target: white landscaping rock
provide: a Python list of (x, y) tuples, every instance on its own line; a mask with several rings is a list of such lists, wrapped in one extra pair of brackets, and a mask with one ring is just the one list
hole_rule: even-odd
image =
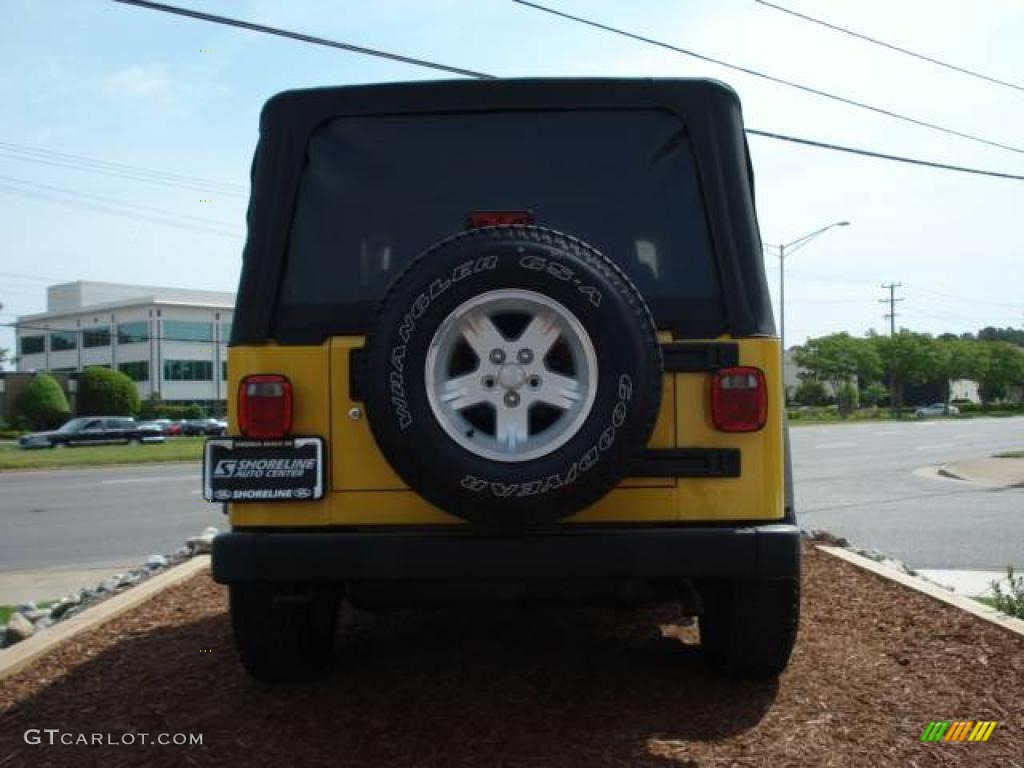
[(166, 567), (168, 565), (168, 561), (165, 556), (158, 554), (153, 554), (146, 561), (145, 566), (147, 569), (154, 570)]
[(58, 619), (62, 616), (71, 608), (79, 604), (81, 600), (78, 594), (72, 594), (63, 598), (51, 608), (50, 612), (51, 618)]
[(22, 613), (16, 611), (10, 615), (6, 627), (6, 644), (12, 645), (34, 635), (35, 627)]
[(216, 527), (208, 527), (198, 536), (189, 538), (186, 543), (189, 548), (192, 555), (207, 554), (211, 552), (213, 539), (219, 532)]

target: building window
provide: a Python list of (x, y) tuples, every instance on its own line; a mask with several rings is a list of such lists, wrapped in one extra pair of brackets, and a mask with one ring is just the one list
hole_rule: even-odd
[(133, 382), (145, 382), (149, 380), (149, 365), (148, 361), (135, 361), (118, 364), (118, 370), (127, 375)]
[(57, 351), (74, 350), (77, 346), (77, 333), (69, 331), (58, 331), (50, 334), (50, 345), (51, 351)]
[(21, 337), (21, 355), (40, 354), (45, 353), (45, 336), (40, 335), (34, 336), (25, 336)]
[(230, 340), (232, 329), (232, 321), (226, 321), (220, 323), (220, 331), (221, 335), (220, 337), (221, 343), (226, 343)]
[(97, 327), (87, 329), (82, 332), (82, 339), (83, 347), (87, 348), (102, 347), (108, 347), (111, 343), (111, 333), (109, 327)]
[(165, 360), (164, 365), (164, 380), (169, 381), (213, 381), (213, 365), (211, 361), (171, 360)]
[(163, 320), (163, 341), (201, 342), (213, 342), (213, 323), (205, 322), (170, 320)]
[(149, 331), (148, 322), (144, 321), (117, 324), (118, 344), (125, 344), (145, 342), (149, 340)]
[(77, 367), (60, 367), (56, 368), (51, 368), (49, 373), (71, 373), (77, 371)]

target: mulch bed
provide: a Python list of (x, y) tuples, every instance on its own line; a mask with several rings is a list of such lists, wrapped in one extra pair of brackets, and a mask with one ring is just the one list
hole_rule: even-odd
[[(672, 619), (670, 607), (630, 614), (588, 609), (502, 609), (485, 613), (407, 611), (377, 618), (349, 610), (343, 611), (339, 665), (327, 681), (303, 687), (265, 688), (247, 679), (236, 659), (226, 612), (226, 592), (204, 574), (170, 590), (102, 628), (75, 639), (0, 686), (0, 768), (56, 766), (465, 766), (921, 766), (1024, 766), (1024, 639), (807, 547), (802, 629), (791, 665), (777, 683), (717, 679), (703, 668), (697, 648), (660, 635), (658, 624)], [(26, 744), (22, 734), (29, 728), (56, 728), (71, 734), (202, 733), (202, 746), (37, 746)], [(924, 726), (936, 719), (998, 720), (988, 743), (919, 743)]]

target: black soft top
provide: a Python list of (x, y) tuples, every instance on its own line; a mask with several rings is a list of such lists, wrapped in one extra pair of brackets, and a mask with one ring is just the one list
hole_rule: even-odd
[[(754, 204), (753, 179), (737, 93), (721, 82), (699, 79), (503, 79), (416, 82), (322, 88), (281, 92), (268, 100), (261, 114), (260, 137), (252, 167), (252, 192), (247, 215), (248, 229), (231, 340), (231, 345), (258, 344), (273, 338), (273, 314), (283, 273), (298, 188), (306, 160), (306, 149), (311, 135), (327, 121), (340, 117), (505, 111), (609, 109), (664, 109), (677, 115), (689, 133), (704, 199), (712, 248), (722, 287), (725, 326), (720, 330), (739, 336), (775, 334), (763, 263), (762, 248)], [(352, 332), (367, 332), (365, 326)]]

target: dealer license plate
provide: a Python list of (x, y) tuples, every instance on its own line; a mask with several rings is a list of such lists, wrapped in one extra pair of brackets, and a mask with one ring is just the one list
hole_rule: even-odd
[(323, 474), (323, 439), (318, 437), (298, 437), (285, 440), (250, 440), (239, 438), (211, 438), (205, 442), (203, 473), (203, 494), (206, 501), (227, 502), (305, 501), (321, 499), (324, 491)]

